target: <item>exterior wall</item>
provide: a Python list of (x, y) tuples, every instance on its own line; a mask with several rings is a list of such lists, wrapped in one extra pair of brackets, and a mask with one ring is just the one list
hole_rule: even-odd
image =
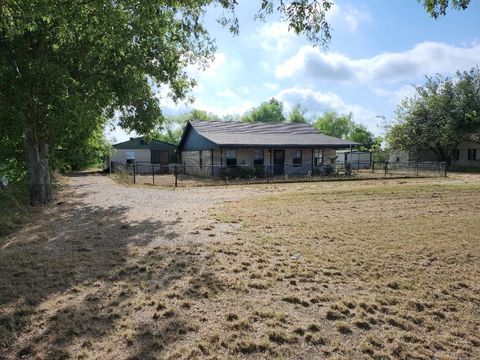
[(337, 159), (336, 162), (341, 164), (350, 163), (352, 169), (365, 169), (370, 167), (371, 155), (369, 152), (354, 151), (352, 152), (336, 152)]
[(407, 162), (410, 160), (410, 156), (408, 152), (404, 151), (395, 151), (390, 154), (389, 161), (390, 162), (394, 163), (395, 162)]
[[(219, 177), (221, 174), (221, 168), (226, 166), (227, 161), (226, 156), (226, 149), (212, 149), (214, 150), (184, 151), (181, 153), (182, 161), (186, 174), (198, 176), (212, 176)], [(307, 175), (314, 167), (311, 148), (286, 148), (280, 150), (285, 150), (284, 175)], [(263, 150), (258, 148), (237, 148), (237, 166), (243, 166), (254, 167), (255, 150)], [(336, 154), (336, 150), (331, 148), (323, 148), (324, 158), (324, 164), (330, 164), (330, 158), (335, 158)], [(270, 149), (264, 148), (264, 166), (273, 165), (271, 162), (271, 151), (278, 148)], [(302, 165), (293, 165), (293, 155), (296, 150), (302, 150)], [(200, 167), (200, 156), (203, 156), (203, 165)]]
[(111, 155), (110, 156), (110, 161), (112, 162), (116, 162), (124, 164), (127, 162), (127, 153), (132, 151), (135, 155), (135, 162), (141, 162), (150, 163), (151, 161), (151, 153), (149, 149), (116, 149), (114, 148)]
[[(184, 172), (186, 175), (203, 176), (212, 176), (212, 161), (211, 150), (205, 150), (201, 151), (185, 151), (181, 153), (182, 159), (182, 164), (184, 167)], [(200, 160), (202, 157), (202, 165), (200, 165)]]
[[(480, 168), (480, 144), (475, 142), (465, 141), (460, 144), (458, 148), (459, 152), (459, 156), (458, 160), (453, 160), (452, 164), (454, 168)], [(476, 149), (476, 160), (468, 160), (468, 152), (469, 148), (471, 150)]]
[(324, 164), (329, 164), (331, 159), (335, 158), (337, 156), (336, 153), (336, 149), (330, 148), (325, 148), (324, 151), (324, 161), (323, 159)]
[[(458, 160), (453, 159), (452, 164), (453, 168), (480, 168), (480, 144), (475, 142), (469, 141), (463, 141), (458, 147), (459, 152), (459, 156)], [(414, 155), (404, 151), (399, 151), (393, 152), (390, 156), (390, 162), (396, 162), (398, 157), (400, 162), (413, 161), (440, 161), (436, 155), (433, 151), (427, 149), (422, 151), (416, 156), (412, 156)], [(468, 149), (476, 149), (477, 155), (477, 160), (468, 160)]]
[(208, 150), (216, 148), (216, 144), (207, 139), (199, 134), (193, 127), (189, 127), (189, 129), (184, 140), (183, 144), (181, 148), (182, 153), (185, 151), (191, 151)]

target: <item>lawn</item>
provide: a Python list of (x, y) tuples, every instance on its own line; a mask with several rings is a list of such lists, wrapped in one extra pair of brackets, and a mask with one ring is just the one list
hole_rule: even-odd
[[(72, 251), (58, 255), (41, 236), (29, 243), (1, 248), (0, 269), (0, 358), (23, 358), (181, 359), (269, 358), (292, 359), (480, 359), (480, 183), (428, 182), (416, 180), (394, 183), (389, 181), (365, 184), (361, 182), (303, 185), (285, 184), (268, 193), (228, 201), (210, 211), (212, 241), (163, 246), (111, 245), (91, 251), (92, 238), (79, 236), (72, 245)], [(124, 224), (107, 213), (96, 213), (97, 219), (114, 222), (96, 229), (100, 234), (118, 225), (130, 233), (149, 224)], [(236, 235), (222, 238), (222, 223), (233, 224)], [(228, 187), (221, 191), (235, 191)]]

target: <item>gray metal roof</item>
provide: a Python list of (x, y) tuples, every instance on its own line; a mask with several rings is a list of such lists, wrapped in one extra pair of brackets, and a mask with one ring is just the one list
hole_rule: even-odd
[(113, 145), (114, 148), (119, 149), (143, 149), (160, 150), (175, 149), (176, 147), (175, 145), (165, 142), (153, 139), (149, 141), (144, 137), (139, 137), (137, 138), (131, 138), (127, 141)]
[(274, 123), (254, 123), (236, 122), (218, 121), (214, 122), (198, 121), (190, 121), (191, 126), (202, 136), (220, 146), (236, 146), (240, 147), (253, 146), (277, 146), (281, 147), (290, 146), (306, 147), (327, 146), (339, 148), (358, 145), (356, 143), (338, 138), (325, 135), (317, 131), (312, 125), (308, 124)]

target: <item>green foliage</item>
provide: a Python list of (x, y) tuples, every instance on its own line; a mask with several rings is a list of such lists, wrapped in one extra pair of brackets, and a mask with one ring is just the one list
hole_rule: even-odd
[(375, 143), (375, 136), (364, 126), (354, 122), (352, 113), (345, 115), (339, 115), (334, 112), (327, 112), (320, 117), (318, 117), (314, 124), (315, 128), (324, 134), (344, 139), (350, 140), (359, 144), (361, 150), (370, 150)]
[(185, 114), (169, 116), (166, 116), (159, 130), (156, 131), (152, 136), (153, 138), (173, 144), (177, 144), (180, 142), (183, 131), (187, 122), (195, 120), (208, 121), (220, 121), (221, 119), (218, 115), (201, 110), (196, 109), (192, 109), (191, 111)]
[(438, 75), (433, 78), (428, 78), (425, 86), (418, 86), (416, 95), (411, 98), (404, 99), (397, 109), (395, 122), (388, 128), (386, 138), (389, 148), (393, 150), (402, 150), (417, 153), (423, 149), (430, 149), (435, 153), (440, 161), (446, 161), (450, 159), (460, 142), (464, 140), (478, 139), (480, 135), (480, 71), (477, 66), (469, 71), (457, 72), (454, 79)]
[(451, 7), (456, 10), (466, 10), (470, 3), (470, 0), (419, 0), (417, 1), (422, 2), (428, 14), (434, 18), (437, 18), (441, 16), (445, 16), (448, 8)]
[[(7, 235), (20, 226), (26, 214), (26, 210), (28, 205), (28, 197), (27, 184), (23, 181), (18, 182), (16, 179), (9, 177), (10, 182), (7, 190), (2, 190), (0, 187), (0, 237)], [(0, 181), (3, 176), (1, 169), (0, 170)]]
[(217, 115), (203, 110), (193, 109), (188, 115), (187, 113), (186, 120), (189, 121), (195, 120), (206, 121), (218, 121), (222, 119)]
[(288, 122), (293, 123), (308, 123), (308, 118), (307, 120), (306, 115), (307, 109), (305, 108), (300, 104), (299, 104), (294, 105), (294, 106), (289, 114), (288, 118)]
[(321, 132), (327, 135), (336, 137), (346, 139), (352, 128), (353, 121), (352, 120), (352, 114), (340, 115), (335, 112), (328, 112), (317, 118), (314, 124), (315, 128)]
[(352, 127), (349, 134), (347, 136), (348, 139), (359, 144), (360, 144), (360, 150), (364, 151), (366, 150), (370, 150), (375, 143), (375, 137), (370, 131), (369, 132), (365, 126), (353, 123)]
[(245, 122), (272, 122), (276, 123), (285, 122), (286, 119), (283, 113), (283, 103), (273, 98), (269, 100), (262, 103), (257, 107), (252, 109), (242, 116), (241, 120)]
[(253, 169), (249, 167), (243, 166), (228, 166), (230, 167), (225, 167), (221, 169), (221, 178), (226, 179), (224, 178), (231, 179), (247, 179), (255, 177), (256, 173), (256, 169)]
[(76, 132), (72, 133), (72, 136), (67, 138), (65, 137), (63, 142), (58, 148), (52, 149), (50, 157), (51, 161), (51, 166), (62, 171), (81, 170), (97, 166), (101, 166), (110, 153), (111, 149), (111, 146), (104, 136), (103, 127), (99, 127), (84, 136), (79, 136)]

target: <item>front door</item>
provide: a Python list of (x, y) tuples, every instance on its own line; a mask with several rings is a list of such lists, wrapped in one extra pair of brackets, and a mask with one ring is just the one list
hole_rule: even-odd
[(283, 175), (284, 173), (285, 152), (284, 150), (274, 150), (273, 153), (273, 163), (274, 167), (273, 171), (274, 175)]

